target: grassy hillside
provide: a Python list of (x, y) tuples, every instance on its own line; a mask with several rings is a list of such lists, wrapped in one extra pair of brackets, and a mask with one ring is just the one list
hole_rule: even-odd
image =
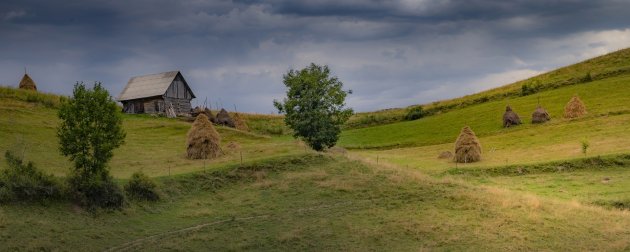
[[(521, 195), (492, 187), (479, 187), (451, 180), (436, 180), (410, 170), (369, 166), (339, 157), (308, 155), (280, 159), (236, 169), (232, 167), (210, 173), (198, 173), (162, 179), (161, 183), (169, 198), (159, 203), (134, 204), (121, 212), (104, 213), (94, 216), (66, 204), (15, 206), (0, 207), (0, 247), (9, 250), (132, 250), (154, 251), (159, 250), (376, 250), (413, 251), (420, 249), (459, 250), (626, 250), (630, 245), (630, 234), (626, 228), (630, 223), (627, 213), (545, 199), (529, 195)], [(237, 180), (225, 181), (219, 186), (212, 186), (213, 182), (226, 177), (231, 171), (239, 175)]]
[[(242, 155), (244, 161), (255, 160), (301, 152), (305, 149), (288, 136), (273, 137), (239, 131), (224, 127), (216, 127), (222, 137), (222, 144), (225, 156), (211, 161), (185, 159), (186, 143), (186, 134), (191, 124), (176, 119), (158, 118), (145, 115), (124, 115), (123, 124), (127, 137), (123, 146), (115, 151), (114, 157), (110, 163), (111, 171), (115, 177), (125, 178), (136, 171), (143, 171), (151, 176), (160, 176), (184, 173), (206, 169), (219, 165), (239, 163)], [(0, 153), (9, 150), (22, 154), (25, 159), (31, 161), (48, 172), (61, 176), (65, 175), (71, 165), (58, 151), (58, 141), (56, 135), (56, 128), (58, 121), (56, 108), (62, 98), (58, 96), (8, 88), (1, 88), (0, 93), (0, 142)], [(262, 120), (253, 120), (256, 116), (243, 114), (247, 121), (251, 118), (252, 127), (267, 127), (280, 119), (268, 120), (261, 116)], [(6, 167), (3, 153), (0, 158), (0, 168)]]
[[(488, 102), (417, 120), (365, 128), (344, 131), (339, 142), (341, 146), (348, 148), (388, 148), (431, 145), (447, 143), (452, 143), (457, 137), (461, 128), (468, 124), (479, 137), (501, 134), (508, 134), (525, 130), (531, 130), (541, 138), (545, 138), (545, 134), (555, 134), (559, 131), (545, 130), (555, 125), (561, 124), (574, 123), (562, 118), (564, 107), (569, 100), (574, 94), (578, 94), (586, 105), (589, 114), (584, 118), (577, 121), (592, 120), (597, 120), (598, 117), (624, 114), (630, 111), (628, 105), (630, 101), (630, 75), (619, 76), (539, 93), (535, 95), (513, 98), (500, 101)], [(502, 129), (502, 116), (508, 103), (525, 123), (509, 129)], [(531, 124), (531, 115), (537, 106), (538, 100), (548, 111), (552, 117), (552, 121), (541, 126)]]
[[(448, 100), (437, 101), (422, 105), (424, 110), (433, 115), (464, 108), (475, 105), (493, 101), (497, 101), (527, 95), (531, 95), (540, 92), (588, 82), (592, 80), (600, 80), (630, 74), (630, 48), (628, 48), (554, 70), (544, 74), (496, 88), (457, 98)], [(346, 125), (346, 128), (360, 128), (403, 121), (407, 108), (398, 108), (396, 109), (389, 109), (373, 112), (359, 113), (352, 117)], [(526, 86), (525, 90), (522, 89)]]

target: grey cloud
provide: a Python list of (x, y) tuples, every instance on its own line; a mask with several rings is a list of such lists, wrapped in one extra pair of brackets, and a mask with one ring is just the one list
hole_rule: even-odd
[(301, 68), (312, 62), (330, 65), (333, 71), (354, 92), (347, 103), (359, 111), (395, 106), (403, 106), (462, 95), (487, 86), (488, 76), (498, 76), (547, 70), (620, 47), (630, 30), (629, 3), (624, 1), (497, 1), (483, 0), (461, 1), (381, 1), (377, 0), (321, 1), (271, 0), (253, 1), (146, 0), (120, 1), (66, 1), (62, 4), (48, 1), (10, 0), (0, 2), (0, 84), (16, 85), (23, 67), (27, 66), (42, 90), (69, 94), (73, 83), (78, 80), (100, 80), (116, 96), (131, 76), (180, 69), (200, 98), (223, 102), (226, 107), (236, 104), (243, 111), (270, 112), (273, 108), (270, 101), (283, 96), (282, 74), (291, 68)]

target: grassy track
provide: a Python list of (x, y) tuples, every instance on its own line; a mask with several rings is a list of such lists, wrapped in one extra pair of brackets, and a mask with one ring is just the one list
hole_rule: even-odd
[(378, 250), (413, 251), (424, 248), (451, 250), (626, 250), (630, 244), (630, 233), (626, 228), (630, 221), (626, 213), (544, 199), (529, 195), (523, 196), (491, 187), (478, 187), (451, 180), (438, 180), (404, 169), (368, 166), (339, 157), (315, 156), (303, 156), (282, 159), (253, 167), (248, 175), (235, 182), (213, 190), (186, 190), (186, 179), (181, 182), (163, 181), (164, 187), (178, 191), (159, 204), (135, 204), (121, 212), (105, 213), (93, 216), (65, 204), (57, 204), (50, 206), (6, 206), (0, 209), (0, 246), (5, 249), (52, 250), (72, 248), (76, 250), (101, 250), (111, 248), (152, 251), (165, 250)]

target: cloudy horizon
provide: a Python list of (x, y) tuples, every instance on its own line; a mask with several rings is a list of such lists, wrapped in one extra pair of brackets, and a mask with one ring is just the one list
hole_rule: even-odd
[(192, 105), (203, 103), (206, 97), (214, 107), (217, 102), (227, 108), (237, 106), (240, 111), (264, 113), (275, 112), (271, 100), (283, 98), (285, 89), (281, 78), (288, 70), (306, 67), (309, 63), (326, 64), (353, 94), (348, 96), (347, 105), (358, 111), (367, 111), (425, 103), (464, 95), (499, 86), (630, 46), (630, 2), (617, 0), (597, 1), (556, 0), (552, 1), (496, 1), (484, 0), (462, 1), (401, 0), (395, 1), (364, 0), (332, 1), (253, 0), (211, 1), (190, 0), (178, 1), (65, 1), (61, 4), (49, 1), (9, 0), (0, 4), (0, 85), (16, 86), (26, 68), (40, 90), (68, 95), (76, 81), (101, 81), (113, 96), (117, 96), (131, 77), (180, 69), (197, 96)]

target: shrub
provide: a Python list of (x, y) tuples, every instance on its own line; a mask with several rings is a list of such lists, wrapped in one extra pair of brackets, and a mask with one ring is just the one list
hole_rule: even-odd
[(156, 201), (160, 198), (156, 183), (150, 178), (141, 172), (137, 172), (132, 175), (130, 180), (124, 187), (127, 196), (132, 199), (141, 200)]
[(21, 201), (43, 201), (60, 198), (62, 196), (60, 183), (52, 175), (48, 175), (37, 169), (33, 163), (24, 164), (22, 159), (8, 151), (4, 153), (8, 165), (7, 169), (1, 171), (0, 176), (0, 202)]
[(405, 120), (415, 120), (424, 117), (425, 113), (423, 110), (422, 106), (416, 106), (410, 109), (409, 109), (405, 117)]
[(76, 173), (68, 177), (69, 188), (73, 198), (82, 206), (86, 207), (91, 210), (98, 208), (117, 209), (121, 208), (124, 204), (124, 196), (118, 185), (113, 180), (113, 178), (106, 173), (95, 174), (94, 176), (87, 176), (84, 174), (77, 174)]

